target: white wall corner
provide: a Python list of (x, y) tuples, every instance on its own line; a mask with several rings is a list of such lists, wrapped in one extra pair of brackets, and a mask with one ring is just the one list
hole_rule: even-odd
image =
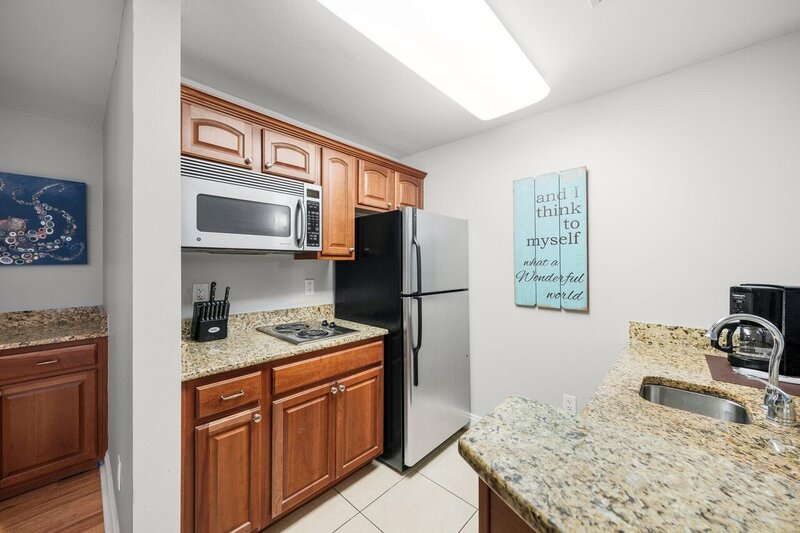
[(106, 533), (119, 533), (120, 529), (115, 499), (113, 478), (110, 466), (110, 458), (107, 452), (99, 467), (99, 474), (101, 485), (101, 492), (103, 515), (104, 528)]

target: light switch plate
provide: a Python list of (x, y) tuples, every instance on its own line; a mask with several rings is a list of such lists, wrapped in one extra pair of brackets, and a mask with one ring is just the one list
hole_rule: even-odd
[(314, 294), (314, 279), (306, 279), (305, 282), (305, 296), (313, 296)]

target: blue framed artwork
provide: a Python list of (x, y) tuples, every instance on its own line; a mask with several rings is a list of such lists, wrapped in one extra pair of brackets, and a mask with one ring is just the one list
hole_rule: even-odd
[(0, 267), (14, 267), (36, 265), (75, 264), (87, 264), (86, 191), (86, 183), (0, 172)]
[(515, 301), (517, 305), (580, 311), (588, 311), (588, 261), (587, 176), (586, 167), (572, 169), (514, 181), (514, 231)]

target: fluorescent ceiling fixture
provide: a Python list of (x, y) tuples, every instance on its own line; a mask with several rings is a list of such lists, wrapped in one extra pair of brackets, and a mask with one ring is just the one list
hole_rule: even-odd
[(550, 90), (548, 85), (484, 0), (317, 0), (324, 6), (481, 120), (495, 118), (538, 102), (547, 96)]

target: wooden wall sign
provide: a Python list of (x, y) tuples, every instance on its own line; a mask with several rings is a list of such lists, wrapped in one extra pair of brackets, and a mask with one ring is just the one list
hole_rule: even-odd
[(582, 311), (588, 311), (588, 275), (587, 172), (585, 167), (572, 169), (514, 181), (514, 227), (515, 301), (518, 305)]

